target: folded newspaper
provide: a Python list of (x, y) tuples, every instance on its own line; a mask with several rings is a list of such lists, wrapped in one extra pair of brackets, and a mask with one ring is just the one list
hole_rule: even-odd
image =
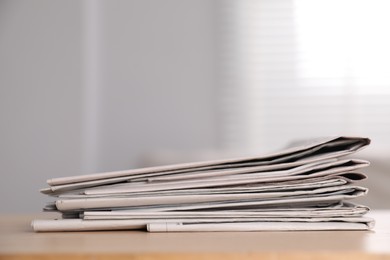
[(122, 230), (142, 229), (151, 232), (247, 231), (331, 230), (367, 230), (373, 228), (374, 220), (363, 216), (369, 211), (368, 207), (351, 203), (351, 199), (367, 194), (367, 188), (358, 186), (357, 182), (367, 177), (360, 170), (369, 165), (368, 161), (346, 157), (368, 146), (370, 142), (369, 138), (353, 137), (333, 137), (307, 142), (272, 155), (197, 162), (76, 176), (51, 179), (47, 181), (49, 187), (41, 190), (42, 193), (55, 197), (55, 201), (44, 206), (44, 211), (56, 211), (62, 213), (62, 219), (46, 220), (34, 220), (31, 225), (36, 232), (53, 231)]

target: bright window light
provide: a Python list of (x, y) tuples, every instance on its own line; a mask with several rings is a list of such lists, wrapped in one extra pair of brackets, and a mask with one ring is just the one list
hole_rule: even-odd
[(221, 6), (220, 37), (220, 66), (221, 70), (220, 91), (220, 108), (223, 133), (221, 143), (228, 149), (247, 149), (255, 151), (267, 151), (281, 148), (286, 140), (335, 135), (353, 135), (368, 136), (372, 138), (374, 150), (390, 150), (390, 49), (390, 1), (380, 0), (242, 0), (227, 0), (219, 2)]

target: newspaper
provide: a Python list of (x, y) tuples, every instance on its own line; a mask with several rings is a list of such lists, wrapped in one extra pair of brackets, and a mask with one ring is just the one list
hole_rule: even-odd
[(40, 191), (57, 199), (53, 202), (47, 204), (43, 210), (61, 212), (64, 218), (56, 220), (36, 220), (31, 223), (35, 231), (63, 231), (141, 229), (151, 232), (237, 231), (306, 230), (367, 230), (373, 227), (373, 220), (363, 216), (369, 211), (368, 207), (352, 204), (349, 200), (366, 195), (369, 190), (356, 184), (367, 176), (360, 171), (368, 166), (369, 162), (364, 160), (345, 158), (369, 145), (370, 139), (359, 137), (335, 137), (315, 140), (280, 152), (265, 156), (236, 158), (171, 165), (50, 179), (47, 187)]
[(36, 220), (32, 222), (33, 229), (38, 232), (73, 231), (117, 230), (146, 230), (152, 232), (192, 232), (229, 231), (288, 231), (297, 230), (301, 231), (318, 230), (367, 230), (373, 228), (373, 219), (362, 217), (343, 217), (341, 218), (292, 218), (287, 220), (286, 218), (269, 218), (261, 220), (255, 219), (248, 219), (244, 221), (240, 219), (232, 219), (228, 220), (220, 219), (182, 219), (160, 220), (151, 219), (135, 220), (93, 220), (91, 221), (80, 219), (44, 220)]
[(335, 158), (351, 154), (367, 146), (370, 142), (369, 138), (351, 137), (335, 137), (331, 138), (326, 138), (309, 143), (266, 156), (232, 159), (219, 160), (200, 162), (179, 164), (130, 170), (83, 175), (50, 179), (47, 182), (50, 186), (84, 182), (125, 176), (132, 177), (141, 177), (151, 173), (164, 174), (177, 173), (198, 170), (225, 169), (249, 166), (262, 165), (270, 167), (270, 169), (284, 167), (284, 163), (294, 162), (298, 165), (302, 165), (309, 162), (318, 161), (330, 158)]

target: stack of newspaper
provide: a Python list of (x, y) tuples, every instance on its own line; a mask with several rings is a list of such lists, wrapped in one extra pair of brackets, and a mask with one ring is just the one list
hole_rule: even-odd
[(335, 137), (308, 142), (268, 156), (239, 158), (179, 164), (163, 166), (51, 179), (46, 182), (51, 186), (40, 191), (56, 198), (55, 202), (47, 204), (44, 210), (62, 212), (62, 218), (53, 220), (34, 220), (32, 224), (34, 231), (66, 231), (143, 229), (152, 232), (210, 231), (258, 231), (303, 230), (366, 230), (373, 227), (373, 220), (363, 216), (369, 211), (367, 207), (351, 203), (350, 199), (365, 195), (368, 190), (355, 183), (367, 177), (359, 171), (370, 164), (366, 160), (345, 158), (370, 144), (369, 138), (351, 137)]

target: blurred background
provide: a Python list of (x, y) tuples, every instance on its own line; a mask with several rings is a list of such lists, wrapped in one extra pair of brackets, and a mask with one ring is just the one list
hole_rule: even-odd
[(38, 193), (48, 178), (215, 158), (246, 153), (262, 154), (282, 148), (293, 140), (332, 135), (369, 136), (373, 145), (354, 157), (369, 159), (373, 165), (366, 171), (370, 178), (362, 184), (370, 188), (369, 195), (359, 201), (377, 209), (390, 208), (390, 32), (390, 2), (385, 0), (186, 0), (70, 0), (0, 0), (0, 212), (39, 212), (48, 199)]

